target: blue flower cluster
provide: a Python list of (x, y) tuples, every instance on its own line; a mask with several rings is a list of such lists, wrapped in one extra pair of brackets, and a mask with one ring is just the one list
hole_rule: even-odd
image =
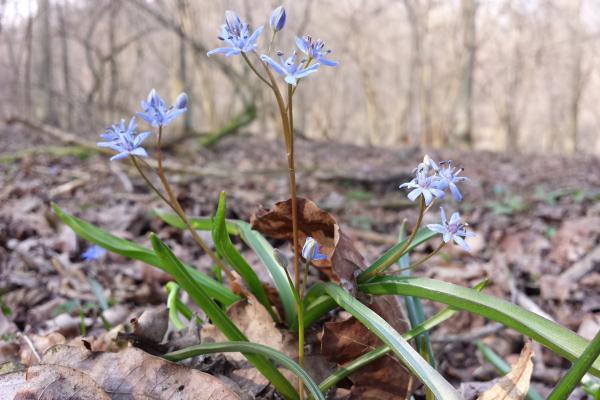
[(430, 205), (434, 198), (442, 199), (446, 196), (444, 190), (449, 189), (456, 201), (461, 201), (463, 197), (458, 188), (457, 183), (466, 181), (469, 179), (458, 175), (463, 171), (463, 168), (454, 168), (451, 160), (443, 161), (438, 164), (428, 156), (426, 155), (423, 162), (415, 169), (415, 178), (408, 182), (401, 184), (399, 188), (405, 188), (414, 189), (408, 194), (409, 200), (414, 201), (421, 195), (423, 195), (426, 207)]
[[(298, 59), (296, 50), (291, 51), (290, 56), (284, 59), (284, 52), (277, 52), (281, 62), (276, 61), (267, 54), (260, 55), (260, 60), (269, 66), (289, 84), (296, 86), (299, 80), (317, 71), (321, 65), (335, 67), (339, 63), (324, 58), (330, 54), (331, 50), (325, 49), (325, 42), (319, 39), (315, 40), (310, 36), (296, 37), (297, 48), (307, 57)], [(228, 57), (245, 53), (256, 53), (257, 41), (263, 30), (262, 26), (258, 27), (251, 35), (248, 23), (243, 23), (234, 11), (225, 11), (225, 22), (221, 27), (219, 39), (225, 42), (227, 46), (214, 49), (208, 52), (207, 55), (222, 54)], [(286, 20), (286, 13), (284, 7), (280, 6), (273, 11), (269, 20), (269, 25), (274, 35), (285, 27)]]
[[(458, 183), (467, 181), (469, 179), (460, 175), (464, 168), (455, 168), (451, 160), (443, 161), (438, 164), (426, 154), (423, 161), (415, 170), (415, 177), (409, 182), (401, 184), (399, 188), (405, 188), (412, 189), (408, 194), (408, 198), (413, 202), (422, 195), (424, 200), (425, 206), (430, 206), (435, 199), (442, 200), (445, 196), (445, 190), (449, 190), (456, 201), (462, 201), (463, 196), (458, 187)], [(466, 225), (460, 222), (460, 213), (454, 212), (448, 222), (443, 208), (441, 208), (441, 224), (431, 224), (427, 227), (433, 231), (442, 234), (444, 242), (447, 243), (452, 240), (466, 251), (471, 250), (463, 238), (475, 236), (472, 232), (467, 232)]]
[[(130, 119), (129, 123), (126, 128), (124, 119), (108, 128), (100, 135), (104, 142), (96, 143), (100, 147), (110, 148), (118, 153), (109, 160), (119, 160), (130, 156), (147, 157), (148, 153), (141, 145), (152, 132), (146, 131), (136, 134), (137, 126), (136, 118), (135, 116)], [(187, 108), (187, 96), (184, 92), (178, 96), (173, 106), (167, 107), (163, 99), (162, 99), (153, 88), (149, 94), (146, 101), (141, 102), (143, 111), (136, 114), (149, 124), (156, 127), (161, 127), (167, 125), (176, 119), (180, 115), (186, 112)]]

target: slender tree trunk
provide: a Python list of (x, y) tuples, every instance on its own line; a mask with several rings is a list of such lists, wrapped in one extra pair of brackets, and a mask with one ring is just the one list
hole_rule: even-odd
[(577, 152), (579, 143), (579, 122), (580, 106), (583, 88), (582, 58), (581, 31), (580, 15), (581, 9), (581, 0), (575, 2), (573, 13), (570, 30), (570, 38), (571, 42), (570, 49), (571, 54), (570, 61), (570, 71), (569, 75), (570, 85), (570, 91), (568, 103), (568, 129), (567, 129), (569, 141), (567, 148), (568, 154), (574, 154)]
[(118, 21), (118, 16), (120, 9), (120, 0), (111, 0), (111, 2), (108, 21), (109, 21), (108, 37), (110, 49), (109, 51), (108, 60), (110, 75), (110, 82), (109, 91), (107, 97), (107, 103), (108, 107), (107, 112), (109, 114), (107, 120), (112, 120), (115, 113), (115, 103), (118, 95), (119, 85), (119, 72), (116, 58), (117, 56), (117, 45), (116, 41)]
[[(190, 93), (191, 87), (189, 80), (187, 64), (187, 42), (185, 38), (185, 34), (189, 34), (189, 14), (187, 0), (177, 0), (177, 2), (179, 17), (182, 34), (178, 34), (179, 42), (179, 51), (178, 82), (179, 90)], [(192, 132), (193, 129), (192, 124), (192, 119), (193, 115), (190, 107), (184, 115), (183, 123), (184, 123), (183, 129), (185, 134)]]
[(459, 141), (469, 147), (473, 145), (473, 89), (476, 49), (476, 14), (477, 6), (475, 0), (462, 0), (461, 5), (462, 10), (463, 32), (463, 53), (461, 69), (461, 74), (457, 105), (456, 114), (456, 136)]
[(39, 110), (38, 117), (46, 123), (53, 125), (57, 125), (57, 115), (54, 108), (53, 95), (52, 51), (51, 40), (51, 35), (50, 0), (38, 0), (38, 16), (40, 19), (41, 26), (38, 45), (42, 57), (40, 62), (38, 75), (39, 79), (39, 84), (41, 91)]
[(73, 124), (73, 102), (71, 85), (70, 72), (69, 51), (67, 35), (67, 26), (66, 17), (67, 1), (63, 1), (61, 6), (57, 6), (60, 29), (60, 35), (62, 55), (62, 64), (64, 95), (66, 99), (64, 103), (66, 107), (65, 111), (66, 129), (71, 131)]
[(420, 126), (418, 110), (419, 100), (419, 80), (421, 79), (422, 61), (422, 41), (417, 12), (414, 5), (411, 0), (404, 0), (404, 4), (407, 14), (410, 30), (410, 60), (408, 78), (408, 88), (406, 98), (406, 104), (402, 112), (401, 123), (403, 135), (409, 138), (414, 138), (419, 134)]
[(34, 18), (32, 15), (32, 8), (31, 6), (32, 0), (28, 0), (29, 11), (30, 15), (26, 27), (26, 35), (25, 39), (26, 45), (25, 63), (24, 70), (24, 91), (25, 109), (28, 117), (32, 117), (34, 113), (33, 107), (32, 90), (32, 81), (31, 77), (33, 48), (33, 36)]

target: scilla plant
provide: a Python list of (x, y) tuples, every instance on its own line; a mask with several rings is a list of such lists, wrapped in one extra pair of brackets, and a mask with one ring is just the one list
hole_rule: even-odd
[[(288, 259), (245, 221), (226, 219), (225, 194), (221, 193), (216, 213), (212, 218), (189, 217), (179, 202), (165, 172), (161, 150), (162, 139), (167, 126), (188, 109), (188, 99), (184, 93), (170, 106), (153, 90), (141, 104), (142, 110), (127, 123), (123, 120), (107, 129), (98, 145), (115, 151), (111, 160), (129, 160), (152, 191), (170, 208), (171, 212), (156, 211), (157, 215), (169, 224), (189, 231), (194, 241), (210, 258), (215, 267), (225, 275), (228, 286), (179, 259), (155, 234), (151, 235), (151, 249), (118, 237), (68, 213), (53, 205), (54, 210), (62, 220), (83, 238), (109, 251), (141, 261), (166, 271), (174, 280), (167, 286), (170, 315), (175, 327), (184, 327), (178, 316), (192, 319), (192, 311), (177, 298), (181, 290), (185, 291), (229, 341), (201, 344), (164, 355), (167, 359), (177, 361), (200, 354), (216, 352), (241, 352), (271, 383), (283, 398), (293, 400), (305, 398), (305, 389), (312, 398), (321, 399), (344, 378), (387, 353), (393, 353), (425, 386), (430, 395), (443, 400), (461, 399), (461, 395), (436, 369), (431, 348), (425, 338), (428, 331), (463, 309), (501, 323), (533, 339), (574, 363), (573, 368), (557, 388), (561, 396), (570, 391), (586, 372), (600, 376), (599, 337), (591, 343), (564, 327), (503, 300), (481, 293), (485, 282), (472, 289), (437, 280), (409, 276), (407, 272), (420, 266), (450, 242), (470, 251), (465, 239), (473, 235), (458, 213), (448, 213), (440, 206), (440, 223), (422, 226), (423, 216), (450, 195), (457, 201), (463, 200), (459, 185), (467, 180), (450, 161), (438, 163), (426, 156), (414, 171), (414, 179), (399, 186), (409, 190), (408, 199), (418, 203), (419, 214), (410, 232), (365, 269), (356, 271), (354, 286), (364, 296), (395, 295), (405, 297), (412, 328), (402, 334), (338, 283), (322, 281), (307, 288), (308, 270), (312, 263), (327, 259), (316, 239), (308, 237), (300, 244), (294, 148), (294, 96), (301, 82), (324, 67), (337, 67), (323, 41), (307, 36), (296, 39), (295, 48), (286, 54), (272, 51), (278, 34), (286, 25), (286, 12), (281, 6), (272, 12), (269, 22), (270, 36), (263, 53), (257, 50), (263, 27), (253, 30), (232, 11), (227, 11), (219, 38), (226, 45), (211, 51), (207, 55), (239, 56), (256, 77), (272, 91), (280, 116), (287, 160), (291, 207), (292, 257), (291, 265), (292, 273), (288, 274)], [(384, 345), (359, 357), (317, 384), (304, 369), (304, 333), (306, 328), (337, 307), (344, 309), (380, 338)], [(255, 299), (266, 308), (275, 322), (298, 335), (298, 362), (273, 349), (257, 343), (251, 343), (226, 314), (227, 307), (244, 299)], [(252, 266), (239, 252), (230, 239), (237, 235), (255, 253), (269, 273), (283, 309), (281, 314), (277, 312)], [(407, 256), (415, 247), (431, 240), (440, 241), (434, 251), (411, 264)], [(446, 309), (426, 320), (422, 314), (419, 297), (448, 305)], [(299, 377), (298, 386), (292, 385), (277, 368), (276, 364), (286, 367)], [(153, 161), (143, 145), (153, 134), (156, 138), (156, 148)], [(212, 231), (214, 249), (200, 237), (198, 230)], [(137, 133), (137, 116), (154, 130)], [(410, 343), (414, 338), (420, 351), (416, 351)], [(400, 266), (391, 273), (391, 266)]]

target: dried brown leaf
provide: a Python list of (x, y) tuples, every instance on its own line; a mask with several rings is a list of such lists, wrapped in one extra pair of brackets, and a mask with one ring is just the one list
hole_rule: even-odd
[[(414, 381), (410, 374), (398, 360), (391, 355), (386, 355), (351, 375), (349, 379), (354, 383), (351, 389), (351, 399), (405, 400), (412, 391)], [(340, 322), (329, 322), (324, 325), (322, 341), (322, 354), (330, 361), (342, 365), (382, 345), (382, 341), (356, 319), (352, 317)], [(407, 326), (396, 298), (392, 296), (373, 297), (370, 307), (390, 323), (396, 330), (403, 331)]]
[[(64, 367), (75, 371), (79, 374), (84, 374), (105, 392), (111, 395), (128, 396), (135, 399), (151, 398), (156, 399), (216, 399), (239, 400), (239, 397), (230, 390), (214, 376), (184, 366), (169, 362), (161, 358), (150, 355), (136, 348), (131, 347), (117, 353), (101, 352), (91, 352), (82, 347), (63, 345), (57, 345), (46, 352), (43, 357), (43, 361), (39, 371), (46, 369), (55, 370), (61, 370), (56, 367)], [(47, 382), (54, 384), (52, 379)]]
[[(326, 260), (314, 262), (315, 267), (331, 280), (342, 283), (348, 289), (352, 288), (357, 270), (362, 270), (365, 266), (364, 259), (354, 246), (351, 239), (342, 232), (334, 217), (330, 214), (322, 210), (312, 201), (302, 198), (298, 198), (298, 215), (299, 243), (301, 247), (308, 236), (313, 237), (319, 244), (322, 252), (328, 256)], [(255, 213), (251, 219), (252, 228), (267, 236), (277, 239), (292, 241), (291, 198), (286, 201), (277, 202), (271, 210), (262, 209)]]
[(488, 390), (478, 397), (478, 400), (523, 400), (528, 393), (531, 377), (533, 370), (533, 364), (532, 360), (533, 354), (531, 343), (527, 342), (524, 347), (517, 362), (513, 364), (510, 372), (503, 377), (499, 379), (497, 383)]
[[(66, 338), (61, 334), (57, 332), (54, 332), (44, 336), (34, 335), (27, 336), (30, 340), (28, 344), (24, 337), (21, 344), (20, 358), (22, 363), (29, 366), (39, 363), (34, 351), (40, 356), (48, 349), (58, 344), (63, 344), (66, 342)], [(31, 346), (35, 347), (33, 350)]]
[(29, 367), (25, 375), (25, 382), (16, 393), (14, 399), (17, 400), (35, 400), (69, 399), (80, 400), (110, 400), (111, 398), (89, 375), (76, 369), (59, 365), (36, 365)]
[[(245, 334), (249, 341), (265, 345), (275, 349), (291, 357), (295, 357), (297, 348), (295, 339), (287, 331), (278, 329), (272, 318), (264, 306), (253, 297), (248, 298), (235, 303), (227, 310), (227, 314), (237, 327)], [(213, 325), (203, 325), (201, 332), (202, 342), (224, 342), (229, 340)], [(229, 353), (227, 357), (234, 361), (241, 362), (245, 361), (245, 357), (238, 353)]]

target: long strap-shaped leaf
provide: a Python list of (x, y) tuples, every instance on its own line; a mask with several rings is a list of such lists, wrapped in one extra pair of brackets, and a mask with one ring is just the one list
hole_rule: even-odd
[(341, 287), (331, 283), (317, 283), (314, 290), (318, 293), (320, 291), (329, 295), (341, 307), (351, 314), (381, 339), (384, 343), (388, 345), (394, 353), (413, 374), (431, 390), (438, 399), (451, 400), (458, 400), (462, 398), (452, 385), (445, 380), (438, 372), (411, 347), (409, 343), (382, 318), (376, 313), (363, 304), (349, 293)]
[(546, 400), (559, 400), (568, 398), (572, 391), (575, 389), (589, 369), (593, 362), (597, 359), (600, 354), (600, 330), (592, 340), (588, 347), (584, 351), (581, 357), (573, 364), (569, 370), (563, 377)]
[[(193, 279), (184, 266), (171, 251), (156, 235), (152, 234), (151, 239), (152, 245), (154, 250), (170, 273), (181, 287), (187, 292), (212, 322), (229, 340), (236, 341), (248, 341), (245, 336), (229, 318), (225, 313), (204, 291), (202, 287)], [(254, 354), (244, 353), (249, 362), (261, 372), (284, 398), (289, 399), (298, 400), (298, 394), (294, 388), (290, 383), (275, 367), (272, 363), (262, 356)]]
[(192, 346), (166, 354), (163, 357), (171, 361), (178, 361), (204, 354), (208, 354), (220, 352), (241, 352), (247, 354), (255, 354), (263, 356), (275, 361), (291, 371), (296, 375), (303, 380), (307, 389), (315, 399), (326, 400), (319, 387), (306, 371), (295, 362), (284, 354), (270, 347), (261, 344), (246, 342), (233, 342), (215, 343), (209, 343)]
[[(118, 237), (86, 221), (69, 214), (61, 209), (57, 205), (53, 203), (52, 208), (56, 215), (79, 236), (88, 241), (104, 248), (112, 252), (130, 258), (135, 259), (164, 270), (163, 264), (158, 256), (152, 251), (140, 245)], [(207, 293), (210, 296), (225, 305), (229, 305), (239, 300), (240, 298), (218, 282), (192, 267), (188, 265), (184, 266), (192, 276)]]
[(403, 250), (407, 239), (401, 241), (387, 251), (377, 260), (358, 276), (358, 282), (362, 283), (369, 279), (371, 273), (383, 265), (391, 265), (397, 261), (402, 255), (411, 251), (419, 245), (429, 240), (438, 234), (426, 228), (421, 228), (417, 233), (410, 245), (405, 249)]
[[(586, 349), (588, 342), (580, 336), (566, 328), (534, 313), (530, 312), (504, 300), (460, 286), (437, 280), (425, 278), (388, 276), (375, 278), (366, 283), (359, 285), (359, 290), (369, 294), (378, 295), (396, 294), (405, 296), (407, 295), (425, 298), (442, 303), (480, 315), (508, 326), (533, 339), (571, 361), (578, 359)], [(592, 364), (591, 371), (595, 376), (600, 376), (600, 358)]]
[[(244, 221), (232, 219), (225, 220), (227, 232), (231, 235), (239, 235), (244, 242), (249, 247), (255, 252), (270, 275), (279, 295), (285, 315), (285, 320), (288, 326), (293, 330), (297, 323), (296, 306), (293, 290), (284, 270), (278, 263), (272, 254), (274, 250), (270, 243), (259, 233), (251, 228), (250, 224)], [(186, 229), (185, 225), (177, 215), (156, 209), (154, 212), (158, 217), (170, 225), (180, 229)], [(196, 230), (212, 231), (214, 225), (211, 218), (193, 217), (189, 221)]]
[(248, 287), (250, 291), (267, 310), (275, 321), (279, 323), (278, 318), (269, 300), (266, 292), (260, 280), (255, 272), (238, 251), (232, 243), (227, 231), (225, 218), (226, 208), (226, 197), (225, 192), (220, 192), (219, 201), (216, 214), (214, 220), (212, 235), (217, 251), (233, 268), (242, 278)]
[(232, 222), (239, 228), (241, 238), (257, 255), (269, 274), (278, 293), (284, 311), (286, 323), (288, 327), (294, 326), (297, 322), (297, 308), (293, 289), (283, 267), (277, 261), (274, 256), (274, 249), (268, 241), (259, 233), (251, 228), (249, 224), (243, 221), (236, 220)]

